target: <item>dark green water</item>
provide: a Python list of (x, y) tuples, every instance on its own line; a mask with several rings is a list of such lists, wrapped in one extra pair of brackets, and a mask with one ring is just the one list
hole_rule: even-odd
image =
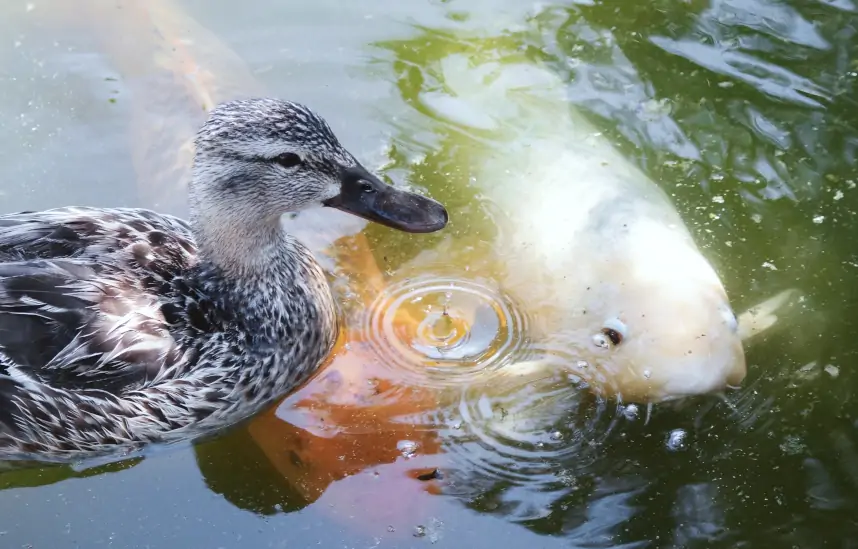
[[(483, 135), (478, 128), (440, 118), (425, 104), (426, 93), (445, 93), (439, 65), (459, 53), (481, 60), (543, 63), (566, 82), (570, 108), (580, 109), (636, 164), (668, 191), (709, 259), (717, 266), (737, 311), (793, 286), (804, 294), (803, 304), (747, 348), (749, 374), (742, 389), (728, 395), (735, 411), (714, 399), (700, 399), (678, 409), (657, 408), (652, 421), (625, 424), (592, 449), (524, 462), (532, 484), (499, 470), (515, 468), (515, 458), (489, 469), (473, 464), (492, 460), (491, 448), (465, 450), (436, 497), (394, 480), (388, 490), (370, 491), (372, 474), (397, 479), (414, 461), (381, 464), (329, 485), (324, 496), (311, 502), (275, 469), (243, 428), (193, 449), (183, 448), (74, 475), (63, 469), (28, 470), (0, 476), (0, 547), (419, 547), (432, 544), (442, 547), (858, 547), (858, 418), (850, 402), (858, 385), (856, 307), (858, 175), (858, 15), (851, 1), (590, 2), (518, 6), (466, 0), (404, 4), (380, 2), (368, 6), (261, 2), (251, 7), (228, 3), (187, 2), (189, 11), (238, 52), (272, 93), (313, 103), (326, 115), (355, 154), (387, 161), (386, 174), (424, 187), (450, 207), (452, 232), (461, 243), (486, 222), (471, 179)], [(6, 211), (76, 202), (109, 205), (134, 203), (133, 171), (117, 139), (125, 139), (128, 95), (95, 42), (70, 30), (54, 37), (32, 20), (19, 28), (4, 22), (16, 44), (3, 46), (0, 173)], [(372, 226), (365, 231), (390, 270), (443, 240), (442, 234), (418, 240)], [(669, 451), (664, 441), (675, 428), (688, 433), (684, 451)], [(418, 465), (433, 466), (435, 456), (417, 456)], [(589, 424), (595, 434), (604, 431), (604, 418)]]

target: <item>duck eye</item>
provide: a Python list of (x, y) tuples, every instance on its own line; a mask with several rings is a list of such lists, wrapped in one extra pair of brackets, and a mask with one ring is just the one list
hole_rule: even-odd
[(363, 192), (367, 193), (371, 193), (375, 191), (373, 187), (370, 183), (365, 182), (361, 184), (361, 188)]
[(614, 346), (618, 345), (622, 342), (623, 338), (622, 334), (616, 330), (607, 327), (602, 329), (602, 333), (609, 339)]
[(292, 153), (284, 153), (274, 158), (274, 161), (280, 165), (286, 168), (293, 168), (301, 164), (302, 160), (298, 154)]

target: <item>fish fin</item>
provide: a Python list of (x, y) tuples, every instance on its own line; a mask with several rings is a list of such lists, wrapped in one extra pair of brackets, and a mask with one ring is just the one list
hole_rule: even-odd
[(654, 409), (654, 404), (650, 401), (647, 405), (647, 411), (644, 426), (648, 425), (649, 422), (651, 418), (653, 409)]
[(737, 317), (738, 323), (738, 333), (742, 341), (745, 341), (755, 336), (772, 327), (777, 322), (778, 317), (775, 313), (784, 307), (790, 300), (796, 300), (802, 296), (798, 289), (791, 288), (783, 291), (755, 306), (748, 309)]

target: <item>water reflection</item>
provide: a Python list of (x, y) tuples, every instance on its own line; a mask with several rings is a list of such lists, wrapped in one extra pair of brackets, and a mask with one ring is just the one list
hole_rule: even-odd
[(433, 506), (422, 496), (438, 493), (440, 441), (433, 419), (438, 403), (436, 394), (430, 389), (404, 385), (380, 365), (367, 345), (352, 341), (348, 350), (340, 348), (332, 364), (306, 388), (289, 397), (278, 407), (254, 420), (248, 428), (250, 435), (277, 470), (282, 482), (288, 483), (307, 503), (318, 503), (315, 510), (356, 533), (366, 534), (390, 527), (401, 534), (410, 535), (410, 530)]
[(197, 465), (208, 489), (221, 496), (234, 506), (263, 516), (299, 511), (311, 502), (300, 490), (283, 478), (274, 461), (263, 450), (246, 428), (237, 428), (212, 441), (198, 444), (194, 450)]
[(134, 457), (114, 460), (108, 463), (80, 468), (75, 465), (47, 465), (29, 462), (0, 463), (0, 490), (6, 490), (29, 487), (43, 486), (75, 478), (85, 478), (105, 474), (121, 472), (138, 464), (142, 461), (143, 457)]

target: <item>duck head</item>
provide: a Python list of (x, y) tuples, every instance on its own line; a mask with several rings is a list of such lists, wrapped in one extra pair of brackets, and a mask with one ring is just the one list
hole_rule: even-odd
[(386, 184), (364, 167), (341, 144), (326, 121), (311, 109), (299, 103), (269, 98), (232, 100), (216, 106), (196, 136), (193, 178), (190, 187), (191, 219), (203, 247), (216, 241), (218, 250), (227, 255), (242, 255), (253, 238), (254, 245), (267, 237), (279, 238), (281, 215), (316, 207), (334, 208), (395, 229), (412, 233), (436, 232), (447, 225), (448, 211), (438, 202), (425, 196)]

